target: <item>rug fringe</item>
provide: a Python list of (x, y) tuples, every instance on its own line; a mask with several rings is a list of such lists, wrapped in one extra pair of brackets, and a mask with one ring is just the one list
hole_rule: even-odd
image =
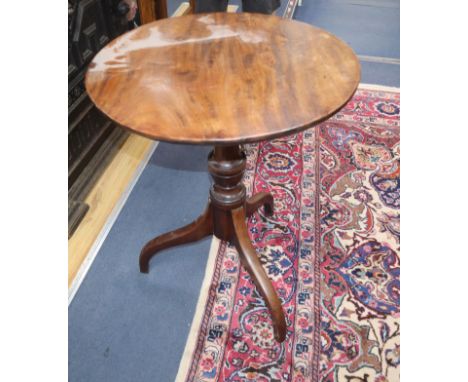
[(218, 238), (213, 237), (211, 244), (202, 285), (197, 303), (196, 308), (188, 336), (183, 354), (179, 365), (179, 369), (176, 377), (175, 382), (185, 382), (187, 377), (188, 372), (192, 362), (193, 352), (195, 348), (199, 333), (198, 331), (201, 326), (201, 321), (204, 314), (206, 301), (207, 301), (210, 288), (215, 267), (215, 263), (221, 242)]
[(359, 85), (359, 89), (371, 90), (380, 91), (399, 92), (400, 92), (400, 88), (398, 87), (393, 87), (375, 84), (371, 84), (361, 83)]

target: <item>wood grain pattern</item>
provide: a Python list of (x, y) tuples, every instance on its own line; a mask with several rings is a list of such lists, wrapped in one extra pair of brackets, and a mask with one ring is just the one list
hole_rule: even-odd
[[(79, 227), (72, 237), (68, 240), (68, 255), (69, 259), (68, 278), (68, 285), (70, 286), (74, 280), (82, 264), (109, 217), (113, 209), (127, 187), (137, 168), (152, 146), (152, 142), (145, 138), (132, 134), (129, 137), (110, 164), (103, 173), (85, 201), (89, 204), (88, 218), (80, 222)], [(181, 16), (186, 13), (190, 7), (188, 2), (183, 2), (171, 17)], [(235, 12), (239, 6), (228, 5), (228, 12)]]
[(273, 198), (271, 194), (263, 192), (246, 199), (246, 188), (242, 181), (243, 176), (246, 165), (246, 156), (240, 146), (217, 146), (210, 154), (208, 160), (208, 169), (214, 182), (210, 190), (210, 196), (208, 204), (204, 212), (193, 222), (181, 228), (158, 236), (146, 243), (140, 254), (139, 263), (141, 272), (148, 273), (150, 260), (162, 250), (171, 247), (192, 242), (213, 234), (220, 239), (229, 241), (235, 245), (242, 263), (246, 269), (270, 310), (272, 317), (275, 337), (277, 341), (282, 342), (286, 339), (286, 322), (280, 300), (259, 259), (250, 239), (246, 222), (247, 216), (263, 205), (267, 214), (273, 214)]
[(150, 23), (158, 19), (156, 13), (154, 0), (138, 0), (138, 5), (140, 17), (141, 24), (145, 24)]
[(156, 15), (157, 19), (161, 19), (166, 18), (168, 17), (167, 2), (167, 0), (156, 0), (155, 3), (155, 7)]
[(138, 0), (138, 4), (140, 16), (140, 20), (142, 24), (146, 24), (154, 21), (159, 19), (168, 18), (167, 4), (167, 0)]
[(325, 31), (306, 24), (273, 16), (245, 13), (236, 14), (215, 13), (193, 15), (161, 20), (145, 25), (118, 38), (98, 53), (91, 64), (86, 77), (86, 87), (91, 98), (104, 113), (117, 122), (135, 132), (154, 139), (184, 143), (225, 145), (263, 140), (291, 133), (311, 126), (326, 119), (342, 107), (354, 93), (360, 80), (360, 68), (358, 60), (351, 48), (334, 36)]
[(272, 284), (262, 265), (249, 236), (248, 229), (246, 223), (246, 218), (245, 209), (241, 207), (231, 211), (232, 215), (233, 223), (235, 234), (232, 240), (238, 252), (242, 264), (249, 274), (266, 303), (270, 311), (272, 318), (275, 339), (279, 342), (283, 342), (286, 337), (287, 326), (281, 302)]

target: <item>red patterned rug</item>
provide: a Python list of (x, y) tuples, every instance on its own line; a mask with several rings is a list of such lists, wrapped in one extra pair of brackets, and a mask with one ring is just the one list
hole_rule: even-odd
[(247, 146), (248, 161), (245, 182), (249, 194), (264, 191), (270, 191), (275, 199), (275, 215), (267, 218), (262, 211), (253, 215), (249, 222), (250, 234), (262, 262), (282, 301), (289, 331), (285, 342), (280, 344), (274, 340), (270, 315), (246, 271), (240, 265), (235, 248), (215, 240), (191, 332), (179, 370), (178, 381), (314, 381), (379, 382), (399, 380), (399, 178), (399, 90), (361, 88), (344, 109), (330, 120), (300, 134)]

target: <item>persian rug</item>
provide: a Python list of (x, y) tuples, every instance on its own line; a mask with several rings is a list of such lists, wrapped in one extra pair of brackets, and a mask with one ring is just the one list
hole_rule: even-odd
[(266, 190), (274, 195), (274, 216), (266, 217), (261, 209), (250, 218), (248, 226), (251, 237), (263, 265), (282, 301), (288, 328), (286, 340), (280, 344), (274, 340), (270, 313), (247, 273), (241, 266), (235, 247), (214, 239), (196, 313), (177, 377), (177, 381), (294, 381), (393, 382), (399, 380), (399, 264), (399, 187), (399, 89), (379, 89), (361, 86), (349, 103), (331, 119), (302, 133), (254, 145), (247, 145), (247, 169), (244, 181), (249, 195)]

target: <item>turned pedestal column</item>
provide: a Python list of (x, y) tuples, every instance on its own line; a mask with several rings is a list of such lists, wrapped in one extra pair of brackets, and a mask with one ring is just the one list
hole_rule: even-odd
[(215, 147), (208, 157), (208, 169), (213, 179), (213, 184), (210, 190), (209, 202), (204, 212), (193, 222), (184, 227), (157, 237), (148, 242), (144, 247), (140, 255), (140, 270), (145, 273), (149, 272), (149, 260), (161, 250), (176, 245), (192, 242), (213, 234), (220, 239), (233, 243), (236, 247), (242, 264), (248, 272), (271, 312), (276, 340), (280, 342), (284, 341), (286, 334), (286, 323), (281, 303), (274, 289), (261, 264), (248, 234), (246, 219), (259, 207), (264, 206), (266, 214), (273, 214), (273, 196), (268, 193), (259, 193), (246, 200), (246, 189), (242, 182), (246, 164), (245, 154), (238, 145), (223, 147)]
[(150, 258), (160, 250), (176, 245), (195, 241), (211, 234), (236, 246), (242, 263), (269, 307), (277, 341), (284, 341), (286, 333), (285, 317), (278, 297), (260, 262), (249, 238), (246, 219), (259, 207), (263, 205), (267, 214), (273, 214), (273, 197), (267, 193), (260, 193), (246, 200), (246, 192), (241, 180), (245, 167), (245, 156), (239, 145), (269, 140), (301, 131), (326, 120), (344, 106), (354, 93), (360, 81), (359, 61), (350, 47), (330, 33), (307, 24), (272, 16), (250, 13), (212, 13), (169, 18), (144, 25), (115, 39), (94, 57), (87, 73), (85, 83), (90, 98), (103, 113), (125, 128), (155, 140), (189, 144), (210, 145), (215, 147), (208, 159), (208, 169), (213, 179), (207, 207), (200, 217), (190, 224), (177, 230), (157, 237), (146, 244), (140, 255), (140, 270), (148, 273)]

